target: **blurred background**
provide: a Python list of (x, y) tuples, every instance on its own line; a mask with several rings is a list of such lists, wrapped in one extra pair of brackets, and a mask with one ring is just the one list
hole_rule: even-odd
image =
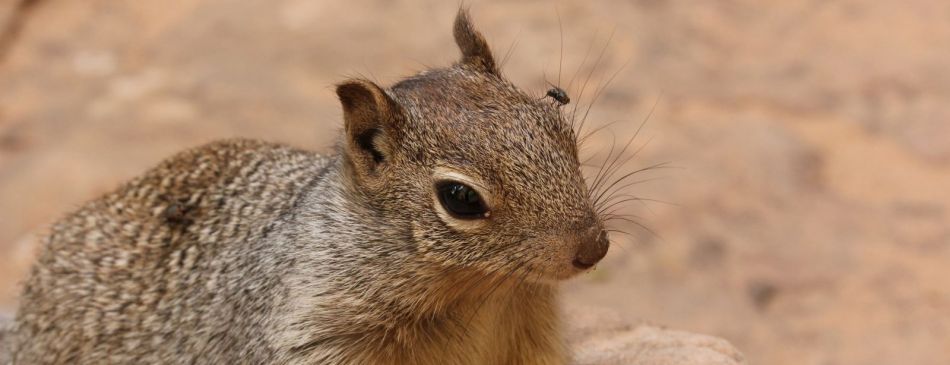
[[(621, 224), (609, 257), (596, 271), (565, 285), (565, 302), (611, 309), (623, 316), (728, 338), (756, 364), (950, 364), (950, 2), (934, 0), (661, 1), (657, 0), (547, 1), (467, 1), (477, 25), (488, 38), (511, 81), (540, 96), (559, 78), (583, 113), (595, 90), (616, 73), (587, 117), (590, 126), (610, 125), (586, 142), (583, 153), (603, 160), (613, 141), (626, 141), (657, 104), (634, 145), (649, 143), (624, 170), (670, 161), (677, 168), (649, 171), (642, 175), (655, 180), (630, 187), (629, 193), (673, 203), (632, 204), (628, 210), (654, 234), (633, 224)], [(385, 85), (430, 66), (449, 65), (459, 56), (450, 34), (457, 1), (168, 0), (162, 1), (120, 1), (0, 0), (0, 277), (0, 312), (15, 310), (18, 284), (30, 266), (36, 239), (55, 219), (179, 150), (221, 138), (242, 136), (326, 151), (342, 123), (332, 85), (350, 76), (365, 76)], [(579, 89), (590, 80), (582, 98)]]

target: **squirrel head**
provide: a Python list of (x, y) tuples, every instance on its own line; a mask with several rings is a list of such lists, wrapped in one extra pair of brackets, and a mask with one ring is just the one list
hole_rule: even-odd
[(351, 200), (359, 202), (387, 234), (399, 235), (412, 242), (420, 260), (448, 266), (469, 268), (531, 280), (565, 279), (590, 268), (606, 254), (609, 243), (603, 220), (596, 212), (580, 169), (576, 135), (556, 105), (524, 93), (503, 77), (484, 37), (474, 28), (466, 11), (462, 8), (455, 19), (454, 36), (463, 57), (452, 67), (428, 70), (400, 82), (387, 90), (370, 81), (359, 79), (345, 81), (336, 87), (344, 110), (345, 140), (342, 146), (344, 174)]

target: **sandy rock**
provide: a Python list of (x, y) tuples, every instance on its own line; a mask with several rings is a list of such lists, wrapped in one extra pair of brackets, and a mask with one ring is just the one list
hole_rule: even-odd
[(620, 319), (616, 314), (592, 308), (583, 307), (568, 309), (568, 340), (574, 356), (574, 363), (578, 365), (610, 364), (659, 365), (730, 365), (747, 364), (743, 355), (726, 340), (710, 336), (669, 329), (645, 323), (634, 323)]

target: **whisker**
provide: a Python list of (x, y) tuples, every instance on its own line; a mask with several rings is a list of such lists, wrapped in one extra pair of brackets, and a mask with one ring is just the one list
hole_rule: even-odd
[(612, 162), (611, 157), (613, 157), (613, 153), (616, 146), (616, 135), (612, 133), (611, 136), (611, 146), (609, 151), (593, 180), (590, 184), (588, 191), (588, 198), (591, 198), (593, 194), (597, 191), (598, 186), (601, 184), (601, 180), (604, 178), (605, 172), (609, 170), (608, 166), (607, 168), (608, 163)]
[[(663, 180), (668, 177), (653, 177), (655, 178), (650, 178), (635, 180), (612, 189), (611, 193), (606, 196), (604, 202), (608, 201), (616, 194), (624, 191), (628, 188), (640, 184), (650, 182), (658, 180)], [(595, 203), (600, 201), (598, 199)]]
[(635, 236), (625, 231), (617, 229), (607, 229), (606, 231), (609, 233), (618, 233), (633, 237), (635, 237)]
[[(645, 198), (629, 194), (622, 194), (620, 195), (614, 196), (609, 199), (604, 201), (604, 205), (605, 204), (618, 201), (618, 199), (622, 200), (627, 199), (631, 199), (627, 201), (635, 201), (639, 202), (643, 204), (648, 203), (658, 203), (676, 207), (680, 206), (678, 204), (666, 201), (655, 199), (649, 198)], [(606, 205), (605, 208), (606, 211)]]
[[(597, 68), (600, 64), (613, 37), (616, 29), (614, 28), (611, 32), (609, 36), (590, 71), (587, 76), (587, 78), (582, 85), (582, 86), (577, 98), (578, 101), (582, 100), (583, 95), (586, 90), (588, 84)], [(575, 126), (576, 114), (580, 106), (580, 102), (573, 108), (571, 114), (571, 125)]]
[[(627, 150), (637, 136), (637, 134), (631, 137), (617, 155), (610, 162), (606, 169), (605, 174), (597, 179), (592, 185), (590, 195), (595, 194), (602, 185), (616, 173), (619, 169), (614, 169), (615, 165)], [(621, 166), (637, 155), (635, 154), (629, 157), (621, 163)], [(608, 160), (610, 156), (608, 155)]]
[(582, 60), (574, 74), (571, 78), (565, 90), (570, 90), (576, 78), (581, 72), (581, 70), (586, 63), (592, 50), (596, 39), (599, 32), (595, 32), (593, 36), (591, 41), (589, 42), (589, 46)]
[(630, 202), (637, 201), (641, 201), (645, 200), (637, 197), (628, 197), (626, 198), (625, 198), (614, 201), (599, 209), (598, 210), (599, 213), (602, 213), (619, 205)]
[[(631, 143), (639, 136), (647, 122), (648, 122), (654, 113), (659, 102), (660, 98), (657, 98), (652, 107), (650, 111), (643, 119), (634, 134), (628, 142), (628, 146)], [(652, 140), (651, 138), (634, 152), (631, 156), (622, 162), (619, 166), (623, 166), (624, 165), (631, 160), (641, 152)], [(616, 171), (615, 169), (607, 178), (608, 179), (613, 176)], [(592, 190), (598, 189), (600, 184), (597, 184), (597, 186), (593, 187)], [(625, 147), (624, 151), (627, 149)]]
[(617, 123), (623, 122), (620, 120), (616, 120), (611, 122), (610, 122), (600, 126), (578, 139), (578, 145), (583, 144), (586, 140), (594, 135), (598, 132), (607, 128)]
[(623, 175), (617, 179), (606, 188), (607, 190), (611, 189), (618, 184), (635, 175), (644, 172), (656, 169), (671, 168), (673, 166), (668, 166), (670, 162), (661, 163), (638, 169), (627, 173)]
[(641, 223), (635, 220), (628, 218), (624, 217), (620, 217), (614, 216), (604, 220), (606, 221), (615, 220), (619, 220), (633, 224), (646, 231), (659, 240), (665, 242), (663, 238), (653, 230)]
[(595, 91), (594, 97), (592, 99), (588, 104), (588, 106), (577, 129), (577, 133), (580, 134), (585, 126), (587, 118), (590, 112), (602, 94), (609, 86), (613, 81), (626, 67), (629, 64), (630, 60), (626, 60), (607, 80), (607, 81), (602, 84)]

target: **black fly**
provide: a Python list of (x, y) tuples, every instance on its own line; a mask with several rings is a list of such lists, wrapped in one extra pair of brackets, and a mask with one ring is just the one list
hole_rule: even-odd
[(550, 97), (553, 99), (561, 106), (565, 105), (570, 103), (570, 99), (566, 92), (562, 89), (555, 86), (546, 92), (546, 97)]

